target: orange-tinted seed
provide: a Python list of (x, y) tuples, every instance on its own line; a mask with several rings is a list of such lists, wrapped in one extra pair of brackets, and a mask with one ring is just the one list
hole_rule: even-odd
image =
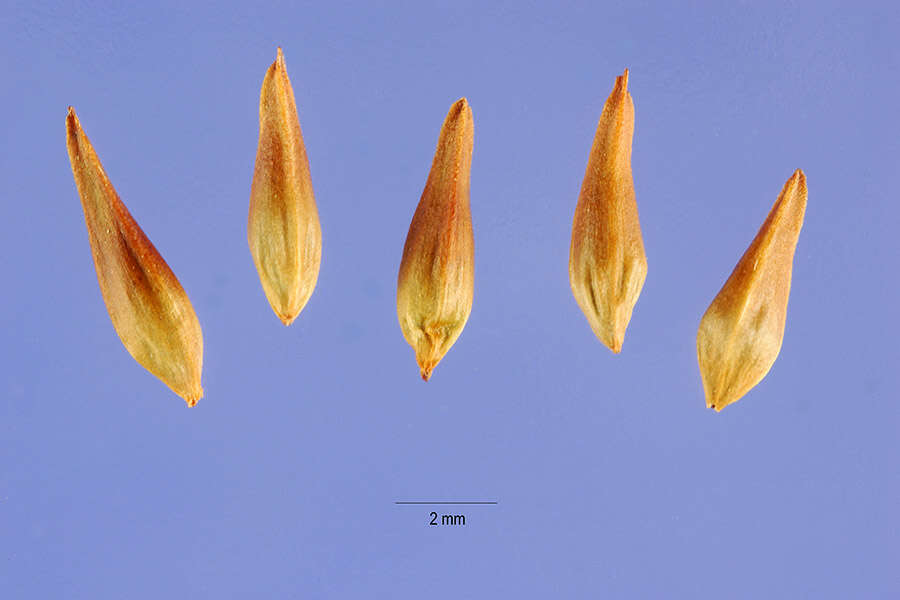
[(777, 358), (783, 341), (788, 299), (791, 285), (793, 257), (804, 218), (808, 194), (805, 175), (798, 169), (786, 183), (760, 230), (701, 319), (697, 340), (698, 359), (705, 392), (707, 406), (719, 411), (738, 400), (765, 377)]
[(410, 226), (403, 252), (398, 279), (397, 309), (400, 326), (405, 338), (414, 350), (422, 378), (427, 381), (434, 369), (462, 332), (472, 307), (474, 282), (474, 244), (469, 202), (470, 174), (474, 134), (474, 124), (471, 108), (463, 97), (452, 106), (442, 126), (430, 173)]
[(85, 216), (91, 249), (101, 292), (113, 325), (123, 344), (136, 361), (160, 379), (192, 407), (202, 397), (201, 378), (203, 346), (200, 324), (185, 292), (171, 270), (118, 197), (76, 115), (70, 106), (66, 121), (68, 153)]
[(290, 325), (306, 305), (315, 288), (320, 266), (322, 245), (320, 224), (312, 186), (309, 167), (292, 88), (287, 72), (282, 51), (279, 47), (276, 60), (268, 69), (262, 85), (259, 110), (260, 130), (256, 160), (251, 190), (248, 220), (248, 243), (264, 292), (274, 312), (285, 325)]
[(634, 124), (634, 107), (628, 88), (628, 69), (616, 80), (614, 88), (607, 100), (600, 117), (575, 213), (570, 247), (569, 274), (572, 292), (596, 336), (615, 353), (620, 352), (628, 324), (646, 277), (647, 267), (635, 196), (631, 166), (631, 155)]

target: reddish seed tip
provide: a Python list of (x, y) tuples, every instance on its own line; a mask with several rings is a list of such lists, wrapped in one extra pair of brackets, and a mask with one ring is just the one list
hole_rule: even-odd
[(615, 88), (616, 90), (620, 90), (622, 92), (627, 92), (628, 85), (629, 73), (628, 69), (626, 68), (621, 76), (616, 77)]
[(450, 110), (450, 114), (457, 115), (462, 115), (471, 110), (470, 109), (467, 99), (463, 97), (458, 100), (452, 105)]
[(67, 110), (66, 124), (70, 134), (78, 127), (79, 121), (74, 109), (71, 105)]

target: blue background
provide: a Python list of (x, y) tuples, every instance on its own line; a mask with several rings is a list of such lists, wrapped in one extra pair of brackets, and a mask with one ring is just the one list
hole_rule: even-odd
[[(2, 285), (0, 300), (0, 591), (5, 598), (280, 598), (895, 597), (899, 596), (897, 263), (900, 73), (896, 3), (456, 3), (435, 4), (90, 3), (6, 3), (0, 13), (0, 157)], [(130, 358), (116, 337), (101, 299), (65, 147), (64, 120), (72, 104), (122, 198), (182, 282), (201, 320), (205, 340), (204, 399), (192, 410)], [(476, 299), (467, 327), (428, 383), (423, 383), (395, 318), (395, 280), (407, 228), (427, 176), (440, 125), (450, 104), (467, 96), (476, 117), (471, 202), (476, 244)], [(627, 66), (636, 110), (633, 168), (650, 271), (619, 357), (594, 338), (569, 290), (567, 267), (572, 216), (598, 117), (615, 78)], [(786, 334), (779, 359), (761, 385), (719, 415), (706, 409), (694, 351), (698, 321), (762, 222), (785, 181), (798, 166), (809, 177), (809, 205), (795, 260)], [(285, 330), (266, 303), (246, 243), (246, 212), (257, 140), (259, 88), (277, 45), (283, 46), (305, 136), (324, 237), (322, 269), (314, 296), (294, 325)], [(429, 506), (395, 506), (395, 500), (497, 500), (499, 504), (437, 511), (466, 515), (465, 527), (428, 527)]]

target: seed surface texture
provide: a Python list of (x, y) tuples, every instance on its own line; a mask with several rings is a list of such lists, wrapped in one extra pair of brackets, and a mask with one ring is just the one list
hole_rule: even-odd
[(627, 327), (647, 274), (647, 264), (638, 216), (631, 165), (632, 142), (634, 127), (634, 105), (628, 90), (628, 69), (616, 79), (614, 87), (603, 108), (591, 150), (574, 217), (569, 262), (569, 277), (573, 294), (596, 336), (616, 354), (621, 351)]
[(314, 290), (320, 267), (322, 244), (320, 224), (311, 181), (310, 172), (293, 93), (281, 48), (278, 48), (276, 61), (268, 68), (262, 85), (259, 110), (260, 130), (256, 160), (251, 189), (248, 222), (248, 240), (252, 256), (265, 294), (273, 310), (285, 326), (290, 325), (306, 305)]
[(462, 332), (472, 307), (474, 282), (474, 250), (469, 198), (474, 129), (472, 111), (463, 97), (451, 107), (442, 127), (432, 165), (425, 187), (409, 228), (399, 271), (397, 302), (398, 317), (403, 336), (414, 350), (422, 378), (427, 381), (434, 369)]
[(109, 180), (92, 145), (83, 130), (73, 108), (69, 107), (66, 121), (68, 154), (84, 213), (95, 267), (101, 292), (113, 325), (123, 344), (136, 361), (161, 380), (193, 407), (202, 396), (201, 379), (203, 345), (200, 324), (186, 293), (171, 270), (121, 201)]
[(738, 400), (763, 379), (774, 363), (782, 346), (792, 274), (792, 263), (805, 212), (807, 200), (806, 178), (799, 168), (786, 183), (758, 233), (701, 319), (697, 340), (698, 360), (704, 388), (707, 406), (719, 411)]

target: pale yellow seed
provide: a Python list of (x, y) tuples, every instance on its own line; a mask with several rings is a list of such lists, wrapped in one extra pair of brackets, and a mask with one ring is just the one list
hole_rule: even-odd
[(803, 173), (799, 168), (787, 182), (758, 233), (709, 307), (700, 322), (697, 340), (698, 359), (705, 392), (707, 406), (719, 411), (738, 400), (763, 379), (774, 363), (780, 351), (784, 334), (787, 306), (791, 283), (793, 257), (804, 217), (807, 200), (807, 184)]
[(414, 350), (422, 378), (427, 381), (434, 369), (462, 332), (472, 307), (474, 282), (474, 246), (469, 200), (471, 159), (473, 149), (474, 123), (471, 109), (463, 97), (452, 106), (442, 126), (430, 173), (410, 226), (399, 271), (397, 302), (398, 318), (404, 337)]
[(634, 306), (640, 294), (647, 272), (647, 265), (638, 216), (631, 166), (632, 141), (634, 128), (634, 110), (632, 98), (627, 89), (628, 69), (616, 80), (614, 88), (605, 104), (596, 131), (574, 217), (569, 264), (569, 276), (573, 294), (596, 336), (615, 353), (620, 352)]
[(260, 130), (254, 174), (251, 189), (248, 223), (248, 241), (264, 292), (272, 308), (284, 325), (290, 325), (306, 305), (315, 288), (320, 266), (322, 245), (320, 224), (311, 181), (308, 161), (300, 127), (294, 96), (281, 48), (278, 48), (276, 61), (269, 67), (262, 85), (259, 110)]
[(66, 120), (68, 153), (84, 212), (94, 262), (102, 295), (115, 330), (126, 348), (136, 361), (160, 379), (192, 407), (202, 397), (201, 378), (203, 347), (200, 324), (186, 294), (171, 270), (133, 218), (114, 190), (89, 140), (82, 129), (74, 110), (70, 106)]

